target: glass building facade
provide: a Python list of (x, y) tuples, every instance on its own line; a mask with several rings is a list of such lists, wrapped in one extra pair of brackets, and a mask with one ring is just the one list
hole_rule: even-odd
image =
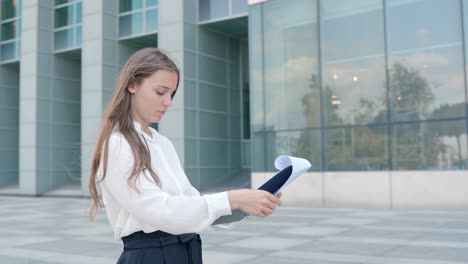
[(467, 106), (466, 102), (467, 84), (466, 74), (468, 2), (456, 0), (441, 1), (435, 0), (358, 0), (354, 1), (340, 0), (296, 0), (293, 5), (288, 1), (273, 0), (250, 6), (249, 20), (250, 53), (259, 55), (250, 57), (253, 164), (253, 171), (273, 171), (274, 157), (284, 153), (308, 158), (313, 165), (312, 170), (324, 172), (353, 171), (464, 170), (468, 169), (467, 148)]

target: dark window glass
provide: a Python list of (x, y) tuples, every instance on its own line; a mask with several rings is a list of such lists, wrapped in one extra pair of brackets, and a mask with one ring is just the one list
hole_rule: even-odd
[(70, 2), (72, 2), (72, 0), (55, 0), (55, 5), (59, 5), (64, 4)]
[(55, 10), (55, 28), (65, 27), (66, 26), (73, 25), (74, 17), (74, 13), (73, 15), (74, 9), (74, 5), (70, 5), (65, 7), (59, 8)]
[(1, 0), (0, 3), (1, 15), (0, 20), (4, 20), (18, 16), (19, 8), (17, 5), (18, 5), (18, 0)]
[(126, 12), (134, 10), (142, 9), (143, 0), (119, 0), (119, 9), (120, 13)]
[(12, 22), (1, 24), (1, 41), (4, 41), (16, 38), (17, 28), (16, 26), (18, 22), (14, 21)]

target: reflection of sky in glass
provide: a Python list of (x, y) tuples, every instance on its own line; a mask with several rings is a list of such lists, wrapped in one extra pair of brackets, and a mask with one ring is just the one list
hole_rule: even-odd
[(461, 30), (460, 5), (459, 0), (446, 0), (442, 1), (438, 0), (413, 1), (387, 0), (387, 21), (388, 47), (390, 52), (401, 51), (421, 48), (440, 44), (455, 43), (461, 43)]
[(417, 70), (422, 77), (428, 81), (435, 100), (429, 109), (431, 111), (438, 108), (442, 105), (447, 104), (454, 104), (464, 102), (465, 100), (464, 90), (463, 59), (460, 55), (462, 52), (462, 47), (460, 46), (423, 51), (409, 54), (391, 56), (389, 59), (389, 66), (396, 62), (400, 62), (408, 68)]
[(257, 5), (250, 7), (249, 26), (249, 54), (253, 54), (249, 58), (250, 82), (250, 94), (251, 128), (252, 132), (263, 130), (264, 113), (263, 90), (263, 63), (262, 48), (263, 50), (262, 41), (262, 20), (261, 11), (262, 5)]
[[(404, 1), (388, 0), (387, 5), (387, 23), (389, 55), (389, 67), (398, 62), (408, 69), (417, 71), (419, 75), (427, 81), (435, 100), (428, 108), (426, 113), (421, 110), (414, 110), (419, 112), (419, 120), (428, 118), (432, 111), (445, 104), (454, 104), (464, 102), (464, 87), (463, 58), (459, 55), (463, 53), (462, 44), (462, 33), (459, 1), (450, 0), (446, 1), (431, 0), (421, 1)], [(465, 114), (461, 112), (449, 117), (461, 117)], [(416, 12), (424, 15), (415, 15)]]
[[(318, 72), (317, 61), (317, 54), (316, 15), (316, 4), (312, 1), (304, 1), (300, 4), (294, 5), (286, 5), (280, 1), (273, 1), (265, 3), (264, 34), (264, 55), (265, 77), (265, 89), (266, 127), (272, 129), (286, 129), (306, 127), (306, 119), (304, 115), (304, 107), (301, 100), (309, 90), (312, 74)], [(318, 104), (316, 113), (320, 113)]]
[[(324, 98), (324, 111), (334, 111), (346, 124), (367, 123), (373, 123), (373, 118), (380, 113), (385, 110), (384, 99), (386, 95), (385, 82), (384, 57), (371, 59), (328, 65), (323, 65), (323, 77), (324, 89), (331, 89), (332, 96), (336, 96), (335, 101), (339, 100), (340, 105), (333, 105), (333, 98)], [(361, 103), (361, 99), (373, 104), (373, 110), (368, 109), (366, 102)], [(327, 125), (338, 125), (330, 120), (328, 120)], [(370, 111), (367, 118), (363, 117), (365, 111)], [(324, 97), (330, 94), (324, 93)], [(359, 120), (359, 116), (362, 116), (362, 120)]]
[(372, 122), (374, 117), (385, 109), (382, 100), (386, 95), (385, 82), (383, 20), (382, 4), (367, 0), (354, 1), (334, 0), (332, 1), (322, 1), (321, 12), (323, 16), (321, 23), (322, 27), (321, 45), (322, 49), (322, 79), (324, 94), (324, 111), (330, 114), (325, 114), (325, 119), (336, 114), (342, 120), (324, 120), (329, 125), (340, 125), (341, 121), (346, 124), (367, 123)]
[(359, 57), (376, 56), (380, 56), (384, 54), (383, 19), (381, 2), (377, 7), (375, 3), (369, 4), (369, 0), (352, 1), (352, 6), (343, 3), (350, 3), (351, 1), (335, 1), (322, 1), (321, 11), (323, 15), (321, 22), (322, 28), (321, 44), (322, 50), (322, 60), (328, 62), (345, 59), (359, 59)]

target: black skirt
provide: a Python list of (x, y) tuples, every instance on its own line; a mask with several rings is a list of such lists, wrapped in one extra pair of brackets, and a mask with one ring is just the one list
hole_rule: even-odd
[(116, 264), (202, 264), (202, 247), (200, 236), (197, 234), (193, 233), (178, 235), (174, 235), (160, 231), (158, 231), (151, 233), (145, 233), (141, 231), (122, 238), (124, 245), (124, 250)]

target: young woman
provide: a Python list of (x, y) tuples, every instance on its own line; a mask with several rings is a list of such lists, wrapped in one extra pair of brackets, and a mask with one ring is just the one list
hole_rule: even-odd
[[(92, 220), (99, 209), (105, 206), (108, 219), (113, 228), (115, 237), (124, 241), (124, 251), (118, 261), (119, 264), (130, 263), (202, 263), (200, 238), (197, 233), (210, 226), (218, 217), (231, 214), (232, 210), (239, 209), (250, 215), (261, 217), (269, 216), (280, 202), (280, 198), (264, 191), (243, 189), (200, 196), (199, 192), (188, 181), (173, 145), (168, 139), (149, 126), (152, 123), (159, 122), (171, 105), (180, 80), (179, 70), (173, 61), (157, 48), (145, 48), (132, 55), (122, 70), (114, 94), (103, 119), (92, 164), (89, 187), (93, 202), (90, 214)], [(102, 202), (98, 196), (96, 182), (100, 185), (102, 193)]]

